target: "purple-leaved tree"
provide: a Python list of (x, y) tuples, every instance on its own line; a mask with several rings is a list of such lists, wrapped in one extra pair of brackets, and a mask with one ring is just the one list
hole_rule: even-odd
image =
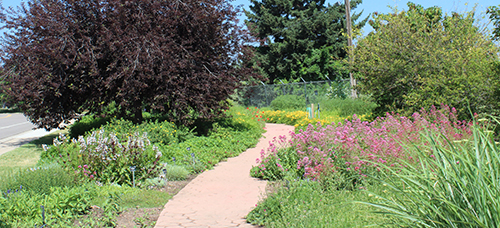
[(6, 77), (5, 93), (37, 126), (49, 129), (57, 127), (60, 122), (70, 120), (82, 112), (98, 113), (113, 102), (118, 108), (118, 114), (138, 122), (142, 120), (142, 110), (146, 108), (164, 113), (171, 122), (188, 123), (196, 118), (209, 119), (221, 116), (228, 105), (227, 100), (242, 81), (254, 76), (251, 69), (237, 67), (245, 52), (245, 45), (251, 38), (246, 31), (239, 26), (236, 18), (240, 9), (234, 8), (227, 0), (32, 0), (16, 10), (2, 8), (5, 28), (13, 30), (5, 35), (1, 51)]

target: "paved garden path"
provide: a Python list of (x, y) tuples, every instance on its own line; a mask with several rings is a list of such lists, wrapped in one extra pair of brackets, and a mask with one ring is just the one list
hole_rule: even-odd
[(267, 149), (269, 143), (275, 137), (282, 135), (287, 135), (295, 128), (281, 124), (266, 124), (266, 130), (256, 147), (249, 149), (241, 154), (237, 157), (227, 159), (227, 162), (221, 162), (212, 170), (207, 171), (199, 175), (186, 186), (167, 203), (160, 215), (155, 227), (157, 228), (192, 227), (214, 228), (239, 227), (256, 227), (246, 222), (245, 217), (255, 206), (264, 193), (267, 182), (250, 177), (249, 172), (252, 166), (256, 164), (256, 158), (260, 158), (260, 153), (262, 149)]

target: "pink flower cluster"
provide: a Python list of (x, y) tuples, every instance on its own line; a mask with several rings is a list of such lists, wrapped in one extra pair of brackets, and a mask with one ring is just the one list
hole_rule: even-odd
[[(439, 134), (452, 141), (466, 139), (472, 137), (471, 122), (457, 121), (456, 110), (443, 105), (439, 111), (434, 106), (428, 111), (423, 109), (418, 113), (413, 114), (410, 118), (391, 113), (387, 113), (385, 117), (380, 117), (371, 122), (362, 121), (354, 115), (352, 121), (324, 126), (319, 123), (315, 126), (311, 125), (305, 130), (301, 130), (297, 133), (292, 133), (289, 143), (297, 154), (299, 159), (296, 165), (296, 169), (303, 169), (305, 178), (317, 179), (326, 173), (340, 171), (362, 176), (380, 171), (380, 164), (391, 166), (398, 166), (402, 158), (408, 162), (417, 162), (410, 152), (404, 149), (402, 145), (426, 145), (422, 133), (428, 131), (434, 134)], [(271, 145), (267, 152), (275, 153), (276, 145)], [(263, 157), (261, 161), (267, 161)]]
[(79, 170), (75, 170), (75, 174), (82, 173), (84, 173), (82, 174), (90, 179), (93, 179), (97, 173), (95, 172), (97, 171), (93, 171), (93, 173), (89, 170), (89, 166), (87, 165), (82, 165), (84, 166), (79, 165), (78, 168), (79, 169), (81, 169), (81, 171)]

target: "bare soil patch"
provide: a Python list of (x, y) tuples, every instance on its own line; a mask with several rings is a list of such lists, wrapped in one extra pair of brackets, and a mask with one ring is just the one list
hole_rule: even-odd
[[(120, 213), (116, 219), (116, 228), (145, 228), (154, 227), (158, 219), (160, 214), (163, 209), (163, 206), (159, 207), (151, 208), (142, 208), (138, 207), (134, 208), (126, 208)], [(170, 195), (173, 196), (181, 190), (190, 182), (197, 176), (195, 175), (190, 175), (186, 180), (180, 181), (169, 181), (166, 186), (160, 188), (156, 188), (153, 190), (159, 191), (166, 192)], [(106, 216), (102, 208), (95, 206), (91, 208), (89, 213), (81, 218), (74, 222), (74, 226), (79, 227), (87, 223), (89, 216), (100, 221), (107, 220), (105, 217)]]
[[(163, 208), (164, 207), (150, 208), (130, 208), (126, 209), (118, 216), (117, 221), (117, 226), (115, 227), (121, 228), (154, 227), (155, 224)], [(166, 192), (173, 196), (179, 192), (183, 188), (191, 181), (197, 176), (191, 175), (186, 180), (180, 181), (169, 181), (166, 187), (158, 188), (155, 190)]]

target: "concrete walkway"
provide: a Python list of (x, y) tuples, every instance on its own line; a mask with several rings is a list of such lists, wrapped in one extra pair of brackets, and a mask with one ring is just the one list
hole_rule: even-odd
[(56, 129), (55, 129), (51, 131), (47, 131), (44, 129), (35, 129), (37, 130), (33, 130), (29, 131), (3, 139), (0, 139), (0, 155), (1, 155), (14, 149), (24, 144), (28, 143), (41, 137), (54, 132), (58, 130)]
[(155, 227), (157, 228), (192, 227), (214, 228), (239, 227), (256, 227), (246, 222), (245, 217), (256, 205), (265, 191), (267, 182), (250, 177), (249, 172), (252, 166), (256, 164), (256, 158), (260, 158), (260, 153), (262, 149), (266, 150), (273, 138), (281, 135), (285, 135), (289, 136), (289, 132), (294, 130), (293, 126), (289, 126), (282, 124), (266, 124), (266, 132), (255, 147), (247, 150), (237, 157), (230, 158), (225, 162), (221, 162), (212, 170), (207, 171), (199, 175), (193, 180), (168, 202), (161, 213)]

